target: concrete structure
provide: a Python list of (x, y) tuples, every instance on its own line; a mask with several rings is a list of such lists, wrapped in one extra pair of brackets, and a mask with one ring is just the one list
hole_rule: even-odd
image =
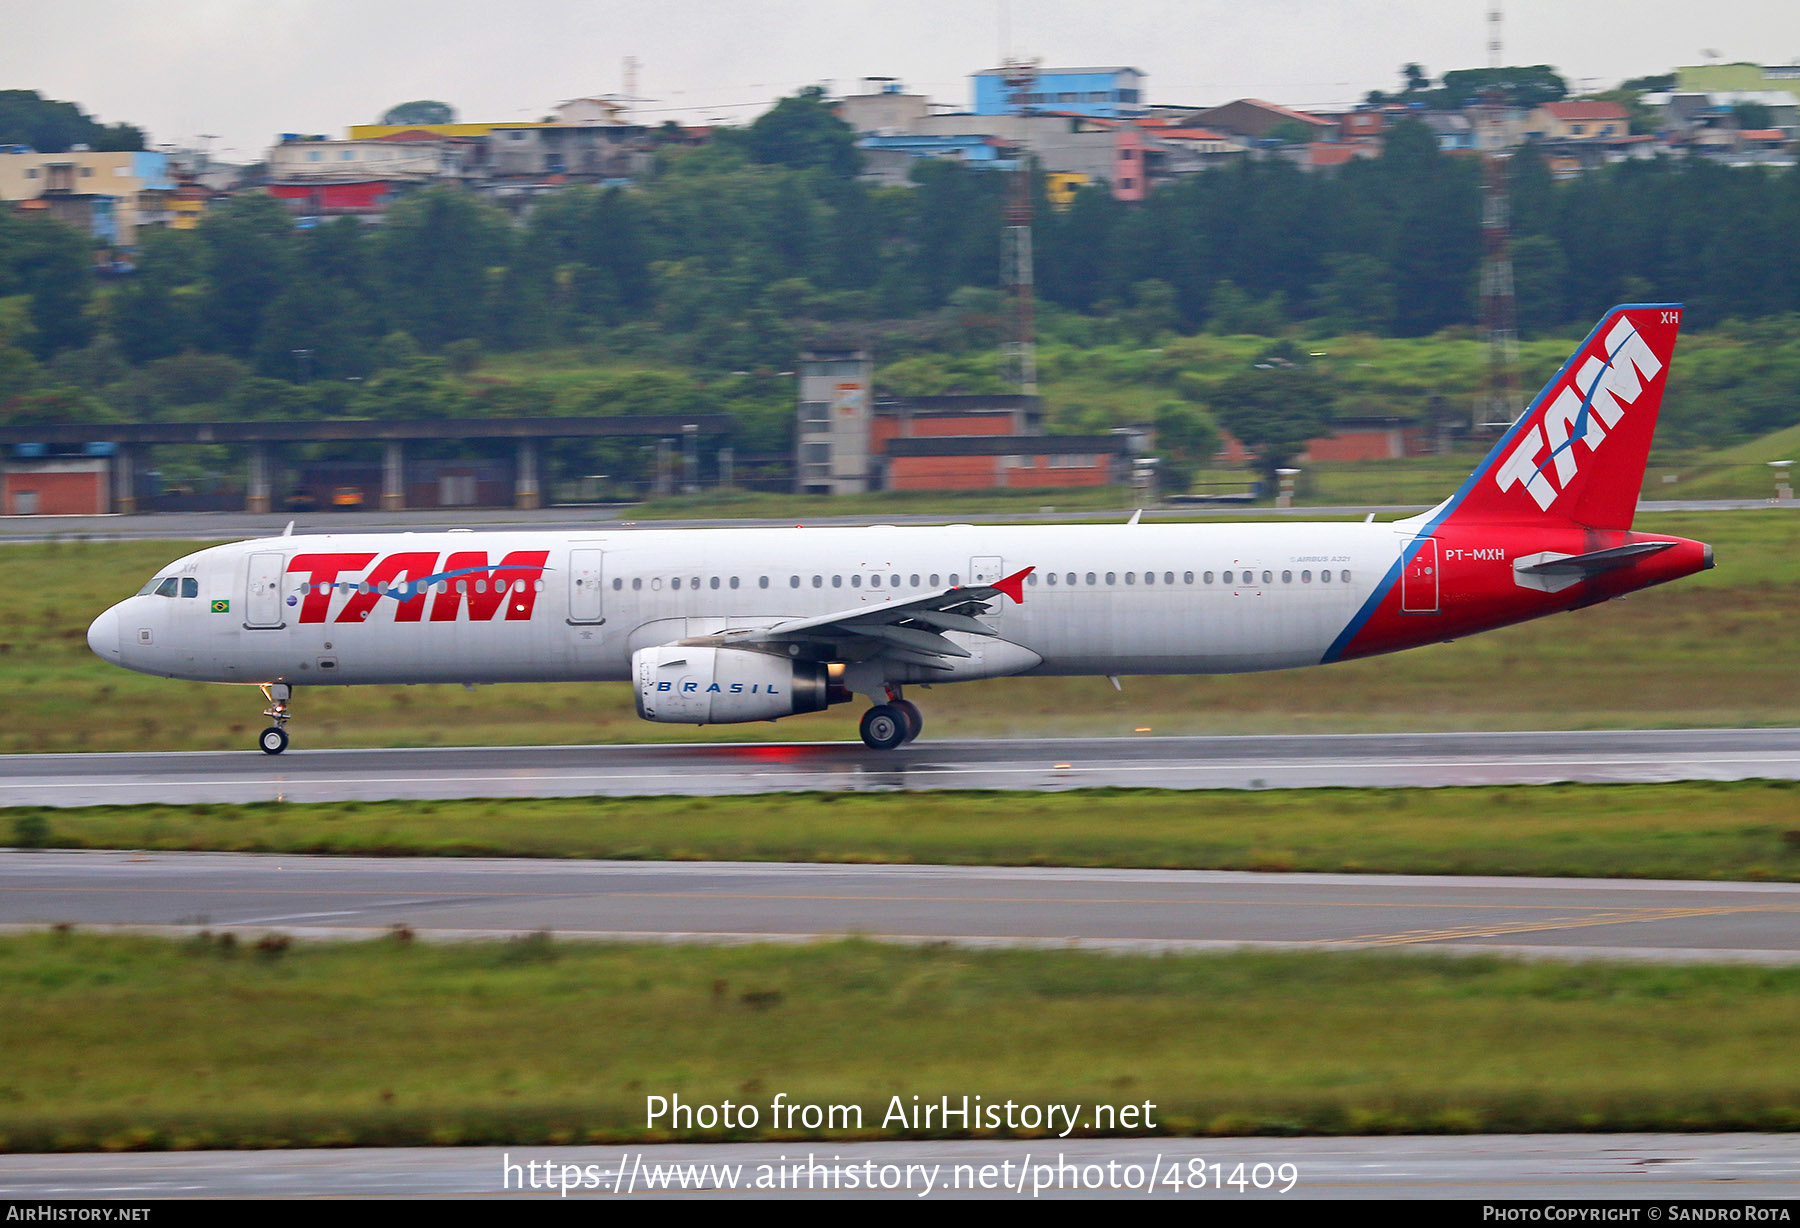
[(878, 135), (896, 135), (913, 132), (916, 124), (931, 114), (931, 102), (926, 96), (906, 93), (898, 79), (874, 77), (863, 80), (864, 92), (840, 98), (832, 104), (837, 115), (856, 132)]
[(1574, 100), (1548, 103), (1533, 110), (1526, 121), (1525, 135), (1529, 138), (1550, 142), (1604, 143), (1618, 141), (1630, 136), (1629, 115), (1619, 103), (1590, 100)]
[(1132, 438), (1128, 433), (1099, 436), (1050, 436), (1042, 433), (1043, 411), (1039, 397), (1018, 395), (968, 395), (870, 399), (872, 364), (866, 350), (811, 351), (802, 358), (794, 488), (803, 493), (856, 493), (873, 489), (938, 490), (1087, 486), (1119, 483), (1130, 477)]
[(169, 224), (173, 219), (172, 203), (176, 186), (169, 173), (167, 156), (153, 152), (97, 152), (78, 150), (56, 154), (41, 154), (23, 145), (0, 146), (0, 199), (27, 211), (40, 211), (82, 229), (106, 245), (128, 249), (136, 247), (139, 228)]
[(542, 417), (502, 419), (326, 420), (251, 422), (173, 422), (0, 426), (0, 446), (27, 446), (48, 455), (78, 447), (112, 457), (113, 511), (129, 514), (138, 510), (138, 481), (144, 449), (155, 446), (231, 445), (243, 449), (246, 460), (245, 511), (274, 511), (288, 490), (276, 450), (281, 444), (362, 442), (382, 444), (380, 505), (392, 510), (404, 506), (407, 489), (405, 444), (412, 441), (457, 442), (510, 441), (514, 450), (513, 503), (527, 509), (541, 506), (540, 455), (544, 442), (562, 438), (629, 438), (672, 439), (729, 436), (735, 422), (727, 415), (625, 415), (609, 417)]
[(1310, 132), (1315, 140), (1324, 140), (1336, 135), (1336, 126), (1332, 121), (1257, 99), (1240, 99), (1220, 106), (1200, 111), (1189, 117), (1189, 125), (1256, 140), (1267, 138), (1271, 133), (1287, 124), (1298, 124)]
[[(1036, 71), (1035, 88), (1022, 99), (1024, 107), (1097, 117), (1120, 118), (1147, 114), (1143, 98), (1144, 73), (1131, 67), (1095, 67), (1091, 68), (1043, 68)], [(972, 113), (991, 116), (1019, 113), (1005, 85), (1007, 69), (995, 68), (972, 74)]]
[(798, 417), (796, 435), (795, 486), (800, 493), (844, 494), (868, 491), (872, 477), (871, 454), (873, 378), (873, 362), (868, 350), (856, 348), (808, 351), (802, 355), (799, 377)]
[(1780, 91), (1800, 101), (1800, 64), (1764, 66), (1746, 63), (1732, 63), (1677, 68), (1677, 90), (1684, 92), (1755, 92)]
[(321, 136), (287, 135), (266, 154), (269, 182), (286, 184), (373, 181), (422, 183), (462, 177), (467, 145), (420, 130), (412, 130), (380, 140), (336, 140)]

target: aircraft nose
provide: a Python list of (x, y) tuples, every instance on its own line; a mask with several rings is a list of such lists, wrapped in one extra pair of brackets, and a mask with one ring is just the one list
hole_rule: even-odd
[(106, 610), (93, 621), (87, 633), (87, 641), (91, 650), (103, 659), (116, 663), (120, 661), (121, 651), (118, 611), (116, 606)]

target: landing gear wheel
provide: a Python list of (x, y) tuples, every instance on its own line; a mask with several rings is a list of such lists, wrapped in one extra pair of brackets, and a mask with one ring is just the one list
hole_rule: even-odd
[(907, 720), (907, 732), (903, 742), (909, 743), (916, 739), (922, 730), (923, 722), (923, 716), (917, 705), (908, 700), (901, 699), (893, 701), (892, 706), (900, 710)]
[(908, 732), (911, 727), (904, 712), (894, 705), (880, 704), (871, 708), (863, 715), (860, 725), (860, 734), (866, 745), (872, 749), (887, 750), (894, 749), (906, 741)]
[(259, 737), (259, 745), (264, 753), (274, 755), (282, 753), (288, 745), (289, 738), (284, 729), (277, 726), (272, 726), (262, 731)]

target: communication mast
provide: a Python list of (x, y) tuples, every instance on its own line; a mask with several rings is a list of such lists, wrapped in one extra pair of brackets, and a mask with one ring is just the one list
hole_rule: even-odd
[[(1001, 257), (1001, 290), (1007, 299), (1005, 339), (1002, 344), (1003, 376), (1026, 395), (1037, 395), (1034, 309), (1035, 299), (1032, 243), (1033, 195), (1032, 171), (1027, 138), (1022, 130), (1012, 146), (1013, 169), (1009, 172)], [(1037, 61), (1009, 57), (1001, 65), (1009, 112), (1022, 118), (1029, 115), (1038, 72)]]
[[(1488, 348), (1487, 383), (1476, 405), (1471, 425), (1477, 434), (1496, 432), (1510, 426), (1520, 412), (1517, 348), (1517, 314), (1510, 246), (1509, 198), (1506, 177), (1510, 151), (1504, 123), (1507, 98), (1497, 78), (1489, 84), (1478, 110), (1484, 175), (1482, 225), (1484, 256), (1481, 284), (1481, 317)], [(1487, 11), (1489, 69), (1501, 69), (1501, 9), (1497, 0)]]

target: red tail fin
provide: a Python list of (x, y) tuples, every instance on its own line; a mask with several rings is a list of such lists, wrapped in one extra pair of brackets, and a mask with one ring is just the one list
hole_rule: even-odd
[(1438, 518), (1491, 522), (1566, 523), (1601, 529), (1629, 529), (1633, 521), (1682, 312), (1680, 304), (1620, 306), (1611, 310), (1496, 446)]

